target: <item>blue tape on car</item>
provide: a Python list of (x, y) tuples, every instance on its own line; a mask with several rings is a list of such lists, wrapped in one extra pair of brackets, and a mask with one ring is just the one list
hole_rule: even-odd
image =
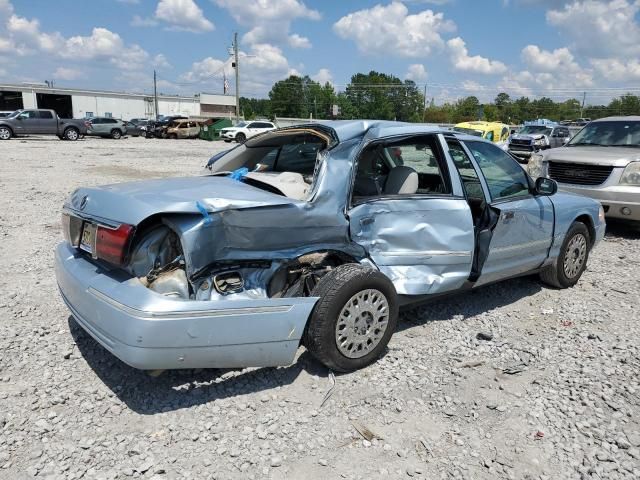
[(231, 173), (230, 178), (237, 181), (240, 181), (249, 173), (249, 169), (245, 167), (236, 170)]
[(196, 205), (197, 208), (204, 218), (204, 223), (207, 225), (212, 223), (212, 220), (206, 208), (198, 201), (197, 200)]

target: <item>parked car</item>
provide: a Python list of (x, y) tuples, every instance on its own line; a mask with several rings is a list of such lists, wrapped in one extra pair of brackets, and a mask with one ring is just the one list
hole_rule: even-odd
[(148, 124), (150, 120), (146, 118), (132, 118), (134, 119), (130, 119), (129, 122), (135, 125), (146, 125)]
[(137, 123), (130, 122), (124, 122), (126, 130), (126, 134), (133, 137), (146, 136), (147, 123), (146, 119), (145, 121), (141, 121)]
[(159, 120), (150, 122), (147, 126), (146, 138), (165, 138), (167, 129), (170, 124), (174, 121), (180, 119), (185, 119), (188, 117), (180, 116), (162, 116)]
[(342, 121), (282, 128), (249, 140), (212, 163), (209, 176), (151, 180), (75, 190), (63, 206), (64, 241), (57, 246), (55, 265), (60, 292), (80, 326), (121, 360), (139, 369), (269, 366), (290, 364), (301, 342), (320, 361), (335, 371), (349, 371), (366, 366), (381, 355), (396, 327), (400, 307), (521, 275), (539, 273), (544, 282), (560, 288), (575, 286), (586, 266), (590, 250), (602, 239), (605, 227), (602, 207), (594, 200), (557, 191), (556, 182), (545, 178), (533, 180), (510, 155), (491, 142), (434, 127), (382, 121)]
[(565, 126), (553, 124), (547, 124), (545, 125), (526, 125), (514, 135), (510, 136), (508, 144), (508, 151), (525, 163), (526, 163), (533, 153), (542, 150), (559, 147), (563, 145), (572, 137), (569, 128)]
[(87, 135), (92, 136), (96, 136), (117, 139), (119, 139), (127, 133), (127, 128), (125, 122), (119, 119), (104, 117), (93, 117), (86, 120), (85, 124), (87, 128)]
[(66, 119), (60, 119), (54, 110), (40, 109), (22, 109), (14, 112), (5, 118), (0, 118), (0, 140), (8, 140), (13, 137), (32, 134), (41, 135), (55, 135), (61, 139), (74, 141), (86, 134), (86, 128), (82, 120)]
[(245, 142), (246, 140), (262, 133), (276, 129), (276, 127), (272, 122), (262, 121), (245, 122), (243, 121), (232, 127), (223, 128), (220, 132), (220, 135), (223, 140), (227, 142), (236, 141), (239, 143)]
[(479, 137), (496, 143), (505, 142), (509, 136), (510, 130), (508, 125), (498, 122), (474, 121), (469, 122), (463, 122), (454, 126), (453, 130), (457, 132)]
[(169, 124), (166, 131), (165, 137), (173, 139), (182, 139), (197, 138), (200, 132), (200, 123), (194, 120), (182, 119), (178, 119)]
[(547, 176), (557, 181), (561, 189), (593, 198), (601, 202), (607, 217), (636, 221), (640, 221), (640, 115), (627, 117), (611, 117), (592, 121), (573, 137), (564, 147), (553, 149), (531, 157), (528, 168), (534, 176)]
[(9, 116), (14, 112), (12, 111), (0, 111), (0, 118), (5, 118)]

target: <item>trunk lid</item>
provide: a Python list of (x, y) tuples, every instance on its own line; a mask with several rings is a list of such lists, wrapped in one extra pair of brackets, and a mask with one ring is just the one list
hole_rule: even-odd
[(257, 188), (225, 177), (215, 176), (204, 176), (161, 179), (132, 182), (77, 189), (65, 203), (65, 207), (81, 215), (116, 223), (136, 225), (153, 214), (162, 213), (199, 213), (198, 203), (210, 213), (240, 209), (293, 204), (298, 202), (289, 198), (261, 190)]

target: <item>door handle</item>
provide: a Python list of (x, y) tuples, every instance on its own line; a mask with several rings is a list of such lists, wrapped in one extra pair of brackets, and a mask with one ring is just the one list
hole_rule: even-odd
[(375, 221), (376, 220), (372, 217), (366, 217), (360, 219), (360, 225), (363, 226), (367, 226), (373, 224)]

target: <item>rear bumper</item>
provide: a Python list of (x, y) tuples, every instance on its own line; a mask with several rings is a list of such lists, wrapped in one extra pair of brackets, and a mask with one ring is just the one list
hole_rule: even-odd
[(137, 279), (118, 278), (118, 273), (110, 272), (92, 263), (65, 242), (56, 247), (55, 258), (56, 277), (62, 297), (80, 326), (111, 353), (130, 366), (141, 369), (218, 368), (288, 365), (292, 363), (308, 318), (317, 298), (260, 299), (213, 302), (173, 300), (146, 289)]

